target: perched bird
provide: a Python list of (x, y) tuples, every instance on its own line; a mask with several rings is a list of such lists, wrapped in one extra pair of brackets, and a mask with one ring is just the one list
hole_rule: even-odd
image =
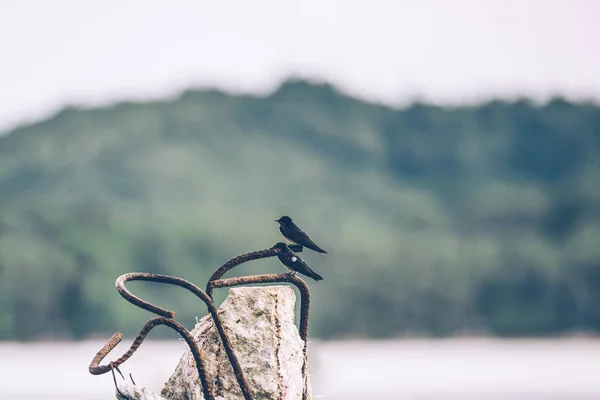
[(310, 269), (307, 264), (290, 249), (286, 243), (282, 242), (277, 242), (273, 247), (280, 262), (284, 267), (289, 270), (292, 275), (298, 272), (312, 278), (316, 281), (324, 279), (319, 275)]
[(290, 217), (286, 216), (283, 216), (275, 221), (279, 223), (279, 229), (283, 237), (290, 242), (306, 247), (320, 253), (327, 253), (327, 252), (314, 243), (305, 232), (304, 232), (294, 223)]

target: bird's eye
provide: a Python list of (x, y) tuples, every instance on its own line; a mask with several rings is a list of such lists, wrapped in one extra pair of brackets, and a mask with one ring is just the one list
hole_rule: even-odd
[(292, 262), (296, 262), (297, 261), (297, 257), (293, 256), (295, 257), (292, 257)]

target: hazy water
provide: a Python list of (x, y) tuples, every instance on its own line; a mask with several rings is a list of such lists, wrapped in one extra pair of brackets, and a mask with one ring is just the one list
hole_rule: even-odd
[[(574, 339), (540, 341), (536, 340), (505, 341), (482, 339), (406, 340), (379, 342), (314, 342), (309, 345), (309, 359), (313, 393), (323, 399), (340, 400), (452, 399), (511, 400), (567, 400), (600, 399), (600, 340)], [(34, 400), (114, 399), (114, 390), (111, 375), (93, 376), (86, 371), (90, 360), (103, 343), (99, 340), (77, 343), (36, 343), (32, 344), (0, 343), (0, 400)], [(175, 341), (146, 341), (140, 349), (122, 368), (124, 373), (131, 372), (138, 385), (144, 385), (157, 392), (173, 370), (183, 350), (183, 345)], [(124, 339), (113, 354), (121, 354), (130, 342)]]

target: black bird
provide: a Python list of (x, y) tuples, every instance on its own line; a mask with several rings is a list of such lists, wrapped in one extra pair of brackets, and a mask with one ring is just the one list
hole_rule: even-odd
[(279, 223), (279, 229), (283, 237), (287, 240), (291, 242), (308, 248), (320, 253), (327, 253), (327, 252), (314, 243), (305, 232), (304, 232), (294, 223), (290, 217), (286, 216), (282, 216), (282, 217), (275, 221)]
[(324, 279), (319, 275), (310, 269), (306, 263), (290, 249), (286, 243), (282, 242), (277, 242), (273, 247), (280, 262), (285, 268), (289, 270), (292, 275), (298, 272), (307, 276), (317, 281)]

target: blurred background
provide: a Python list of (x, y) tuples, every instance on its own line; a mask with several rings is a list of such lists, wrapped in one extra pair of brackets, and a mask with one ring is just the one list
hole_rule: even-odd
[[(117, 330), (127, 337), (111, 356), (120, 354), (150, 315), (126, 303), (114, 290), (115, 279), (124, 272), (143, 271), (181, 276), (203, 286), (217, 266), (240, 253), (269, 247), (281, 239), (274, 219), (287, 214), (330, 254), (300, 254), (325, 280), (310, 284), (312, 295), (310, 361), (314, 392), (326, 399), (599, 399), (600, 319), (600, 58), (598, 54), (600, 3), (591, 0), (467, 1), (221, 1), (0, 1), (0, 383), (0, 399), (75, 398), (114, 398), (111, 375), (91, 376), (86, 368), (99, 347)], [(183, 350), (174, 332), (159, 328), (124, 367), (142, 384), (160, 391)], [(178, 312), (178, 320), (190, 328), (206, 312), (193, 297), (174, 288), (131, 284), (137, 294)], [(275, 259), (265, 259), (242, 266), (231, 276), (283, 271)]]

